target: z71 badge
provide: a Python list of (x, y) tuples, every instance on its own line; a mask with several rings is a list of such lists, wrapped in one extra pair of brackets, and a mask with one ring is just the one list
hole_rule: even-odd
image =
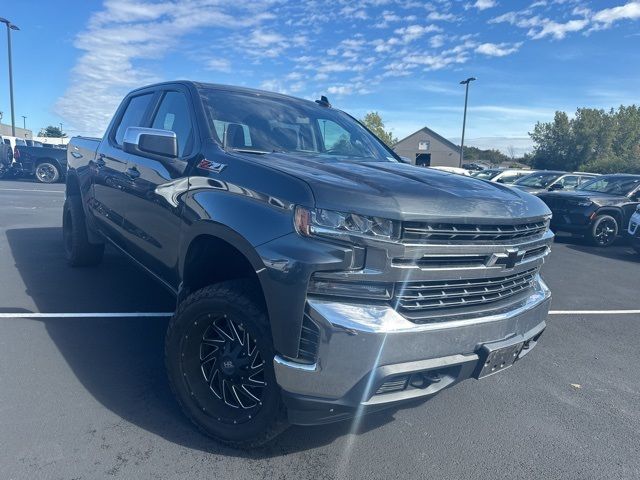
[(228, 165), (209, 161), (211, 160), (203, 159), (198, 163), (197, 167), (204, 170), (210, 171), (215, 173), (219, 173)]

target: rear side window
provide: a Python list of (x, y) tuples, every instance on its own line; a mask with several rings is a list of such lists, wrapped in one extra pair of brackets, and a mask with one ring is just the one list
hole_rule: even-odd
[(130, 99), (125, 111), (121, 118), (115, 134), (115, 140), (118, 145), (122, 145), (124, 136), (128, 127), (136, 127), (141, 126), (142, 119), (152, 98), (153, 93), (149, 93), (133, 97)]
[(178, 146), (178, 155), (182, 157), (190, 154), (193, 148), (194, 138), (194, 131), (190, 114), (189, 105), (186, 98), (181, 92), (169, 91), (164, 96), (153, 121), (152, 128), (172, 131), (176, 134)]

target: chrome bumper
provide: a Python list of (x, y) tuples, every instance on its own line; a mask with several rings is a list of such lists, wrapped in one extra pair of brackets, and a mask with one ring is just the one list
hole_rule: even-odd
[[(320, 340), (317, 363), (310, 365), (299, 364), (276, 355), (274, 362), (277, 381), (286, 394), (299, 397), (359, 406), (388, 404), (409, 398), (426, 397), (465, 378), (471, 377), (478, 363), (478, 348), (485, 343), (507, 340), (524, 341), (537, 337), (544, 329), (550, 301), (550, 291), (538, 275), (535, 288), (524, 304), (509, 312), (477, 318), (422, 324), (411, 323), (389, 306), (366, 305), (310, 298), (307, 303), (309, 316), (320, 328)], [(457, 374), (443, 382), (425, 388), (395, 393), (375, 394), (382, 380), (394, 375), (446, 368), (460, 366)], [(349, 397), (348, 403), (342, 400)]]

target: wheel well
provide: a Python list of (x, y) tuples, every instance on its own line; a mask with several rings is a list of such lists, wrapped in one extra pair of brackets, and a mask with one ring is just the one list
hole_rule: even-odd
[(68, 175), (66, 179), (66, 192), (67, 196), (76, 195), (80, 196), (81, 192), (79, 182), (75, 175)]
[(599, 216), (603, 215), (607, 215), (611, 216), (615, 219), (618, 224), (618, 227), (620, 230), (623, 229), (623, 223), (622, 216), (620, 212), (616, 210), (610, 210), (604, 209), (606, 210), (598, 210), (597, 215)]
[(42, 157), (41, 157), (36, 160), (35, 165), (38, 165), (42, 163), (51, 163), (55, 165), (60, 171), (61, 174), (61, 166), (57, 159), (52, 158)]
[(183, 275), (183, 292), (181, 292), (181, 298), (203, 287), (220, 282), (232, 280), (245, 280), (249, 287), (250, 293), (255, 301), (267, 312), (265, 299), (258, 276), (249, 260), (235, 247), (229, 243), (219, 238), (207, 235), (201, 235), (192, 241), (186, 254)]

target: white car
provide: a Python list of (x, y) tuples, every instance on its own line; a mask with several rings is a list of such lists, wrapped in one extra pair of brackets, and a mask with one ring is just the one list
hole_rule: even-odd
[(636, 251), (640, 254), (640, 205), (638, 205), (634, 214), (631, 216), (628, 228), (629, 237), (631, 244)]
[(430, 168), (447, 172), (466, 176), (470, 176), (470, 173), (466, 170), (462, 168), (455, 167), (441, 166), (431, 166), (433, 167), (428, 167)]
[(532, 170), (516, 169), (486, 169), (481, 171), (475, 172), (472, 175), (473, 177), (494, 182), (506, 184), (512, 184), (517, 180), (536, 171)]

